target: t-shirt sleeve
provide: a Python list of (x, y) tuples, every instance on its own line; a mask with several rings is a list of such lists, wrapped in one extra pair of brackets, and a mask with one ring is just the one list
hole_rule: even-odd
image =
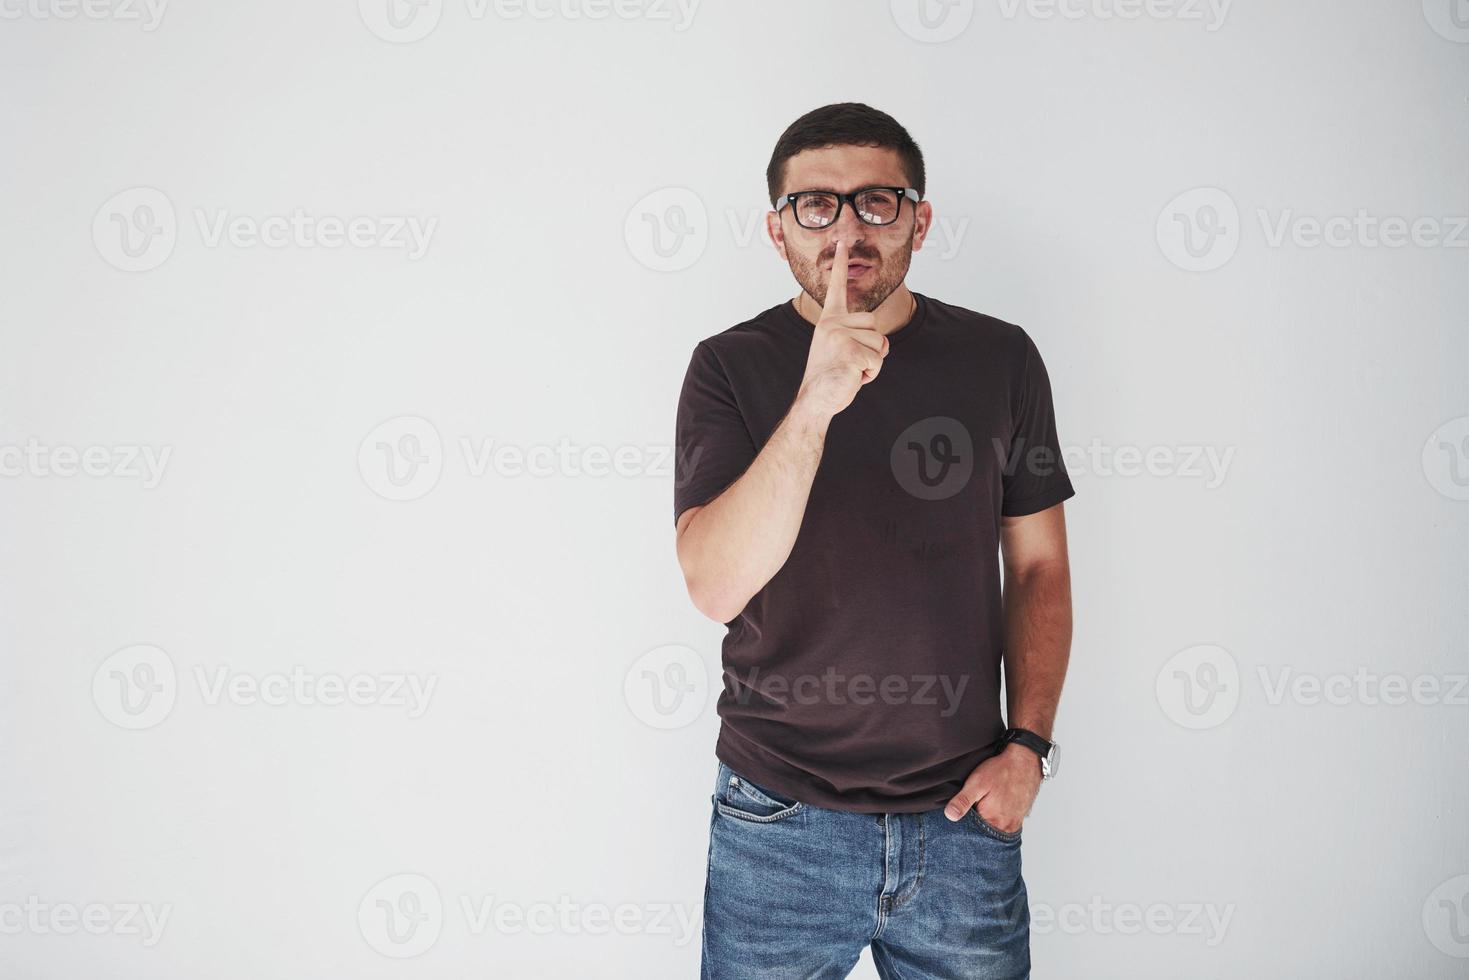
[(705, 504), (720, 494), (744, 472), (757, 456), (757, 449), (737, 403), (731, 384), (720, 360), (707, 343), (701, 341), (693, 351), (682, 386), (677, 408), (674, 454), (674, 521), (689, 507)]
[(1075, 492), (1064, 465), (1055, 419), (1054, 407), (1048, 374), (1038, 350), (1029, 336), (1022, 333), (1024, 340), (1020, 378), (1014, 396), (1012, 441), (1002, 482), (1003, 492), (1002, 516), (1021, 516), (1042, 511), (1073, 496)]

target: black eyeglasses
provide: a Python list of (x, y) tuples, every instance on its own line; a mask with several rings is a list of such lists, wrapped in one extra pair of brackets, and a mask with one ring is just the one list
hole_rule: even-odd
[(899, 216), (903, 199), (919, 202), (921, 197), (915, 189), (904, 187), (874, 187), (861, 188), (846, 194), (822, 190), (801, 191), (780, 196), (774, 204), (777, 213), (789, 203), (798, 224), (803, 228), (819, 229), (833, 224), (839, 219), (843, 203), (850, 203), (859, 219), (867, 224), (881, 226), (893, 223)]

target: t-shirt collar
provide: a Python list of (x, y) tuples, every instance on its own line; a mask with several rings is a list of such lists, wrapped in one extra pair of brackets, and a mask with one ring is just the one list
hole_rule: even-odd
[[(915, 291), (910, 290), (915, 299), (916, 305), (913, 315), (908, 322), (897, 330), (887, 335), (891, 346), (904, 341), (918, 332), (926, 321), (928, 310), (928, 301), (925, 296)], [(814, 325), (803, 317), (796, 308), (794, 298), (786, 301), (778, 308), (788, 321), (805, 330), (808, 334), (814, 330)]]

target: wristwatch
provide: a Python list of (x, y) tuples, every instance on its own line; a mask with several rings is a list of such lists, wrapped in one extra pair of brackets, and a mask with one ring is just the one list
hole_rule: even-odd
[(1043, 780), (1054, 778), (1058, 769), (1058, 743), (1046, 740), (1034, 732), (1019, 728), (1008, 728), (1001, 739), (1002, 748), (1012, 742), (1018, 743), (1033, 751), (1039, 756)]

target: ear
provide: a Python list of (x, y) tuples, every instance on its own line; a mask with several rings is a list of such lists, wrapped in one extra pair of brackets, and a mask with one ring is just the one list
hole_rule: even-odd
[(913, 251), (919, 251), (932, 225), (933, 219), (933, 209), (930, 201), (924, 200), (916, 204), (914, 209), (915, 219), (912, 247)]
[(768, 238), (783, 260), (789, 261), (780, 220), (780, 214), (772, 209), (765, 216), (766, 229)]

